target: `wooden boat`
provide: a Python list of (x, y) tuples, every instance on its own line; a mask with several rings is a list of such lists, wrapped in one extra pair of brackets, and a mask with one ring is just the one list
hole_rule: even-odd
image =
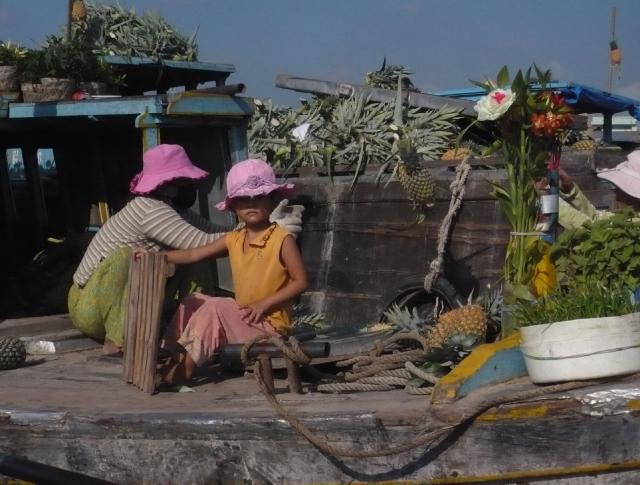
[[(475, 353), (429, 398), (398, 391), (334, 395), (317, 393), (307, 384), (305, 395), (283, 394), (284, 381), (276, 380), (277, 399), (325, 442), (344, 449), (381, 451), (381, 457), (346, 458), (318, 450), (277, 414), (249, 378), (223, 376), (217, 367), (208, 368), (193, 392), (146, 395), (122, 381), (121, 362), (102, 359), (95, 344), (77, 335), (49, 341), (58, 354), (31, 359), (26, 367), (0, 372), (0, 454), (17, 456), (117, 483), (352, 483), (356, 482), (498, 483), (564, 479), (566, 483), (637, 483), (640, 464), (638, 412), (640, 380), (636, 377), (548, 395), (531, 384), (518, 366), (517, 348), (496, 346)], [(96, 191), (117, 210), (117, 191), (109, 191), (112, 182), (123, 188), (137, 168), (123, 161), (112, 174), (111, 160), (139, 160), (140, 150), (161, 140), (185, 143), (202, 155), (213, 153), (224, 163), (203, 167), (221, 177), (229, 162), (246, 157), (244, 122), (252, 110), (248, 101), (225, 94), (188, 93), (76, 102), (9, 105), (0, 121), (0, 132), (12, 134), (11, 145), (24, 147), (29, 201), (27, 218), (14, 210), (14, 182), (0, 169), (3, 222), (14, 236), (27, 227), (30, 240), (18, 246), (30, 249), (41, 246), (53, 220), (68, 228), (85, 228), (86, 216), (75, 210), (73, 187), (81, 186), (90, 171), (111, 175), (95, 179)], [(347, 190), (351, 177), (336, 177), (332, 186), (325, 177), (298, 175), (299, 201), (307, 207), (302, 249), (311, 269), (312, 290), (307, 300), (313, 310), (325, 312), (327, 320), (339, 326), (376, 321), (386, 304), (416, 275), (423, 276), (435, 248), (437, 227), (449, 201), (447, 188), (452, 179), (451, 168), (443, 164), (434, 169), (439, 188), (435, 207), (423, 226), (414, 225), (411, 206), (395, 183), (383, 191), (373, 183), (373, 176), (364, 174), (354, 193)], [(478, 161), (450, 241), (447, 277), (463, 295), (472, 287), (497, 280), (508, 231), (485, 180), (503, 178), (500, 168), (482, 168), (488, 161)], [(38, 169), (36, 148), (53, 146), (61, 167), (62, 209), (52, 217)], [(587, 155), (565, 156), (574, 159), (579, 184), (600, 207), (612, 204), (611, 193), (587, 171)], [(391, 455), (384, 454), (390, 447), (409, 445), (423, 430), (446, 430), (443, 440)], [(219, 187), (204, 187), (198, 204), (203, 215), (208, 216), (208, 200), (219, 196)], [(32, 322), (31, 337), (52, 331), (51, 323)], [(606, 408), (598, 391), (617, 397), (617, 408)], [(110, 142), (121, 139), (129, 157)], [(15, 248), (17, 241), (8, 237), (1, 243)], [(331, 342), (335, 350), (342, 341), (335, 337)], [(11, 325), (0, 321), (0, 332)], [(522, 398), (529, 391), (536, 398)]]
[(404, 391), (340, 394), (319, 394), (307, 383), (303, 395), (286, 393), (284, 380), (276, 378), (276, 396), (281, 404), (331, 447), (359, 452), (377, 450), (381, 452), (416, 441), (424, 431), (444, 429), (442, 438), (401, 453), (365, 458), (340, 457), (316, 448), (278, 415), (259, 391), (253, 377), (223, 375), (217, 365), (206, 369), (190, 392), (164, 392), (150, 397), (122, 381), (122, 361), (101, 357), (99, 349), (71, 352), (31, 359), (28, 366), (0, 373), (0, 456), (17, 455), (38, 462), (120, 484), (299, 483), (527, 483), (531, 481), (578, 484), (637, 483), (640, 473), (640, 450), (637, 445), (640, 434), (640, 377), (631, 376), (572, 390), (536, 387), (520, 372), (516, 348), (505, 343), (480, 347), (430, 397), (409, 395)]

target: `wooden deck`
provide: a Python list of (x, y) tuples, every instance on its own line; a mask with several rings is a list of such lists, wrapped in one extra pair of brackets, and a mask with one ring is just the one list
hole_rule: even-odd
[[(123, 382), (121, 361), (101, 358), (99, 350), (92, 350), (32, 359), (26, 367), (0, 373), (0, 453), (9, 453), (123, 484), (298, 483), (345, 483), (383, 481), (394, 483), (526, 483), (528, 479), (555, 480), (565, 476), (566, 483), (638, 483), (640, 476), (635, 470), (640, 467), (640, 421), (637, 416), (640, 407), (630, 400), (625, 413), (593, 418), (586, 413), (578, 391), (490, 409), (432, 450), (418, 449), (399, 455), (365, 459), (342, 459), (319, 452), (275, 413), (258, 390), (253, 378), (223, 376), (215, 366), (206, 370), (192, 392), (148, 395)], [(436, 428), (455, 421), (477, 403), (497, 396), (535, 387), (525, 378), (477, 390), (458, 402), (433, 406), (426, 397), (408, 395), (403, 391), (333, 395), (310, 393), (301, 396), (285, 393), (285, 381), (276, 381), (279, 400), (312, 429), (336, 446), (360, 449), (383, 449), (412, 440), (420, 429)], [(628, 378), (615, 386), (640, 387), (639, 378)]]

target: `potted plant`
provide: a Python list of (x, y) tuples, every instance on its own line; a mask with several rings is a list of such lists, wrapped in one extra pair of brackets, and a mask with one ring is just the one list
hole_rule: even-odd
[(27, 50), (16, 44), (9, 42), (4, 42), (0, 41), (0, 92), (13, 92), (18, 90), (17, 63), (26, 55)]
[[(25, 101), (50, 101), (71, 99), (76, 87), (85, 82), (99, 82), (110, 81), (114, 79), (109, 67), (98, 59), (81, 35), (75, 35), (68, 41), (58, 36), (49, 36), (41, 49), (30, 51), (22, 64), (20, 71), (21, 87)], [(85, 89), (98, 89), (97, 86), (85, 85)]]
[(632, 373), (640, 370), (640, 308), (631, 291), (620, 285), (613, 284), (608, 286), (592, 280), (581, 283), (575, 282), (568, 287), (559, 289), (535, 302), (518, 302), (515, 315), (520, 324), (521, 348), (529, 375), (534, 383), (544, 383), (597, 378)]

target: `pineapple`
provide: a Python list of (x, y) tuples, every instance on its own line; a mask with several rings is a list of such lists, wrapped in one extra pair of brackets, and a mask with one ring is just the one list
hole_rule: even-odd
[(487, 316), (482, 306), (478, 304), (468, 304), (458, 308), (454, 309), (440, 315), (437, 322), (428, 335), (428, 340), (430, 347), (438, 348), (442, 348), (449, 339), (456, 335), (476, 337), (483, 341), (487, 330)]
[(83, 0), (74, 0), (72, 7), (71, 16), (73, 21), (79, 21), (85, 19), (87, 12), (86, 7)]
[(410, 138), (405, 138), (398, 141), (399, 159), (396, 165), (395, 173), (398, 180), (410, 199), (417, 204), (427, 205), (433, 202), (435, 183), (430, 171), (420, 165), (420, 158)]
[(26, 358), (26, 349), (24, 344), (20, 339), (12, 337), (0, 337), (0, 370), (7, 369), (12, 369), (18, 367)]
[(577, 150), (595, 150), (597, 147), (597, 143), (594, 141), (590, 139), (584, 139), (576, 142), (572, 145), (571, 146), (572, 149)]
[(472, 156), (472, 150), (468, 148), (464, 147), (456, 148), (449, 149), (442, 154), (441, 159), (446, 161), (453, 160), (460, 160), (468, 156)]

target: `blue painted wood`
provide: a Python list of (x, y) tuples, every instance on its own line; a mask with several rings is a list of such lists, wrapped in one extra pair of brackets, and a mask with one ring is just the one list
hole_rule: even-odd
[(236, 163), (248, 158), (248, 146), (246, 133), (247, 129), (247, 122), (242, 122), (233, 125), (229, 131), (229, 138), (230, 154), (232, 163)]
[(142, 133), (142, 137), (143, 153), (161, 143), (160, 130), (157, 121), (157, 117), (150, 115), (148, 111), (146, 110), (138, 116), (135, 121), (135, 127), (141, 129)]
[(468, 394), (472, 391), (488, 385), (508, 381), (508, 380), (527, 375), (527, 372), (522, 353), (519, 347), (514, 347), (496, 352), (488, 361), (460, 386), (456, 395), (456, 399)]
[[(9, 117), (14, 119), (23, 118), (90, 116), (135, 115), (147, 111), (149, 115), (162, 115), (164, 111), (163, 104), (164, 96), (160, 95), (117, 98), (94, 100), (33, 103), (12, 103), (9, 108)], [(223, 95), (185, 93), (171, 98), (166, 109), (166, 115), (200, 115), (226, 117), (249, 117), (253, 112), (253, 105), (250, 99)]]
[(218, 116), (251, 116), (253, 112), (253, 104), (252, 99), (233, 96), (209, 94), (187, 93), (182, 93), (170, 99), (167, 111), (167, 115), (195, 115), (215, 113)]
[[(224, 73), (230, 74), (236, 72), (235, 65), (228, 63), (217, 63), (197, 61), (188, 61), (162, 60), (163, 68), (191, 70), (207, 72)], [(143, 57), (107, 56), (101, 56), (101, 59), (108, 64), (119, 65), (160, 65), (156, 59)]]
[(162, 101), (163, 97), (158, 95), (147, 96), (77, 101), (66, 101), (35, 103), (11, 103), (9, 110), (9, 117), (14, 119), (23, 118), (90, 116), (123, 115), (137, 115), (145, 110), (149, 113), (163, 113)]

